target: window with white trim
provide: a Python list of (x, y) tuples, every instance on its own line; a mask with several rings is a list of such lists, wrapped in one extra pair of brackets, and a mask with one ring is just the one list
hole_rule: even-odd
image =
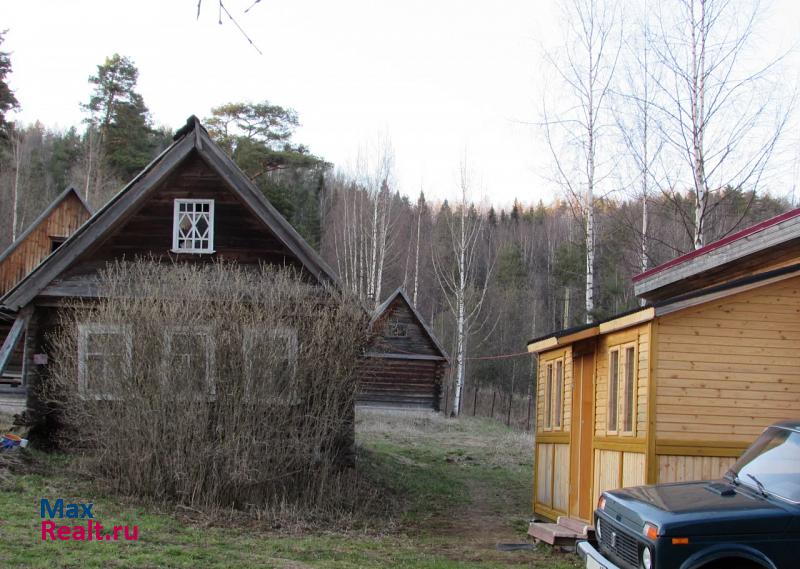
[(636, 384), (636, 351), (635, 342), (610, 348), (609, 353), (609, 374), (607, 424), (607, 433), (612, 434), (620, 434), (631, 435), (635, 434), (637, 409)]
[(172, 251), (179, 253), (214, 253), (214, 199), (174, 199), (173, 240)]
[(215, 395), (214, 373), (214, 351), (215, 347), (210, 328), (206, 327), (175, 327), (165, 330), (165, 364), (168, 368), (170, 377), (176, 385), (166, 385), (165, 388), (172, 391), (194, 393), (199, 397)]
[[(243, 344), (244, 367), (246, 376), (245, 392), (247, 397), (259, 393), (266, 394), (268, 399), (282, 403), (295, 403), (298, 398), (296, 376), (298, 345), (296, 329), (288, 327), (278, 327), (269, 329), (250, 329), (246, 331)], [(266, 385), (256, 385), (256, 382), (267, 381)]]
[(108, 324), (86, 323), (78, 325), (78, 385), (80, 396), (101, 399), (115, 399), (119, 393), (114, 387), (114, 383), (129, 374), (132, 357), (132, 335), (130, 326)]
[(545, 367), (544, 404), (544, 426), (545, 430), (563, 430), (564, 372), (564, 358), (546, 362)]

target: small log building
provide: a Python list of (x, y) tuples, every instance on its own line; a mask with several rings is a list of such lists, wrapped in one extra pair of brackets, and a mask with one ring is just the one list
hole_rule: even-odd
[(361, 367), (359, 381), (360, 388), (357, 400), (359, 405), (404, 409), (422, 409), (439, 410), (442, 378), (444, 371), (449, 365), (448, 355), (403, 290), (399, 288), (374, 310), (370, 325), (374, 339)]

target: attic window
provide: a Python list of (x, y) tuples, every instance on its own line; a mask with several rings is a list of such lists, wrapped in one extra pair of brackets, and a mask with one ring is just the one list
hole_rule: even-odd
[(391, 320), (388, 325), (388, 333), (389, 337), (398, 338), (404, 338), (408, 336), (408, 325), (397, 320)]
[(62, 245), (66, 241), (67, 237), (55, 236), (50, 237), (51, 248), (50, 252), (52, 253)]
[(172, 251), (178, 253), (214, 253), (214, 200), (206, 199), (175, 199), (174, 204), (173, 237)]

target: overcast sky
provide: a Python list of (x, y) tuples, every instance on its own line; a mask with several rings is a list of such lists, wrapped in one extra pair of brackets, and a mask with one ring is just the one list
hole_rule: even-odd
[[(227, 7), (264, 54), (259, 55), (224, 14), (219, 26), (216, 0), (204, 0), (200, 20), (195, 19), (197, 0), (76, 1), (4, 0), (1, 27), (9, 29), (3, 49), (12, 52), (13, 71), (9, 81), (23, 107), (16, 119), (62, 127), (81, 124), (80, 104), (89, 98), (88, 78), (105, 57), (115, 52), (131, 57), (140, 71), (139, 89), (156, 123), (178, 128), (189, 115), (207, 116), (211, 107), (230, 101), (266, 100), (298, 110), (302, 126), (295, 139), (339, 166), (353, 165), (359, 148), (388, 134), (395, 150), (399, 184), (404, 193), (415, 195), (421, 186), (429, 196), (439, 199), (454, 195), (458, 166), (465, 153), (485, 196), (497, 205), (509, 205), (515, 196), (526, 202), (554, 199), (558, 191), (547, 179), (547, 151), (536, 128), (529, 124), (539, 119), (543, 92), (541, 48), (559, 46), (559, 14), (554, 2), (527, 0), (464, 1), (422, 0), (387, 1), (375, 0), (263, 0), (245, 14), (253, 0), (224, 0)], [(769, 7), (762, 34), (767, 52), (800, 40), (800, 4), (794, 0), (775, 0)]]

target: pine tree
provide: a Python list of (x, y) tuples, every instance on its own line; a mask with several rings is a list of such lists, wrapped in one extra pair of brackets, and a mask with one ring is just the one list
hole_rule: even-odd
[[(7, 83), (7, 76), (12, 70), (10, 55), (8, 52), (0, 51), (0, 137), (7, 138), (8, 134), (9, 123), (6, 121), (5, 114), (11, 110), (19, 107), (17, 99)], [(2, 45), (6, 31), (0, 33), (0, 45)]]

